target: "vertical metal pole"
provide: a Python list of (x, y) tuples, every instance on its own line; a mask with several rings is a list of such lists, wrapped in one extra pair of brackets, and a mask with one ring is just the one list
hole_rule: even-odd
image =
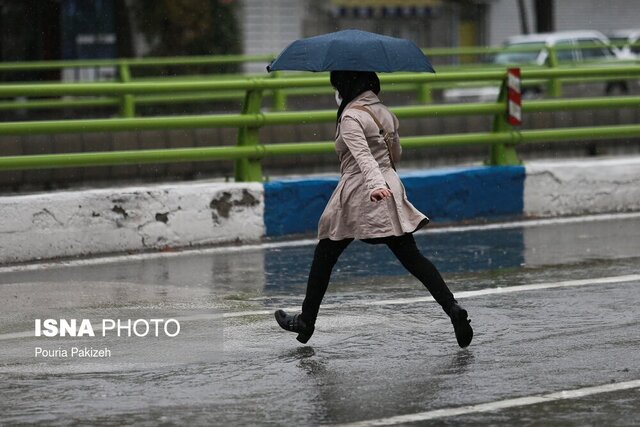
[[(135, 117), (135, 102), (133, 94), (126, 94), (121, 96), (120, 107), (120, 116), (126, 118), (130, 118)], [(131, 77), (130, 70), (128, 64), (124, 62), (119, 62), (118, 67), (119, 81), (122, 83), (126, 83), (131, 81)]]
[[(549, 96), (553, 97), (558, 98), (562, 96), (561, 82), (556, 78), (550, 78), (547, 84), (547, 88)], [(557, 68), (559, 64), (558, 63), (557, 51), (555, 47), (548, 47), (548, 68)]]
[(519, 13), (520, 17), (521, 29), (522, 34), (529, 34), (528, 20), (526, 6), (524, 2), (524, 0), (518, 0), (518, 5)]
[(423, 83), (418, 86), (418, 102), (422, 104), (431, 104), (433, 101), (431, 89), (429, 84), (427, 83)]
[[(287, 99), (283, 89), (274, 89), (272, 93), (272, 111), (286, 111)], [(282, 75), (279, 71), (274, 71), (272, 74), (272, 78), (278, 78)]]
[[(490, 156), (487, 164), (494, 166), (517, 165), (522, 163), (518, 157), (515, 148), (515, 143), (492, 144), (490, 150)], [(507, 78), (505, 78), (502, 83), (498, 98), (498, 102), (504, 106), (504, 110), (494, 117), (493, 132), (509, 132), (513, 130), (508, 121), (508, 91)]]
[[(262, 173), (261, 160), (254, 158), (236, 159), (235, 166), (235, 180), (238, 182), (262, 182), (263, 177)], [(259, 114), (262, 102), (262, 90), (257, 89), (253, 89), (246, 92), (242, 110), (242, 114)], [(240, 127), (238, 133), (237, 146), (254, 146), (259, 144), (259, 127)]]

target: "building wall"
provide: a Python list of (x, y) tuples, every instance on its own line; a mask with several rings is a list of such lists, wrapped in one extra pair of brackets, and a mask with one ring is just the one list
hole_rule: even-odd
[[(268, 2), (256, 0), (243, 0), (243, 14), (242, 18), (245, 54), (277, 53), (291, 41), (299, 38), (347, 28), (358, 28), (412, 39), (422, 46), (457, 46), (459, 41), (457, 35), (461, 12), (450, 2), (443, 2), (441, 7), (435, 8), (433, 16), (420, 18), (348, 18), (332, 15), (332, 6), (329, 0), (275, 0)], [(614, 29), (640, 27), (640, 2), (636, 0), (610, 0), (604, 8), (601, 0), (555, 0), (555, 27), (557, 31), (568, 30), (595, 29), (605, 33)], [(476, 9), (479, 33), (477, 38), (481, 44), (500, 45), (507, 37), (521, 33), (517, 0), (479, 0), (476, 4), (487, 7)], [(535, 31), (533, 0), (525, 0), (529, 30)], [(263, 72), (262, 64), (251, 64), (246, 70), (252, 72)]]
[(556, 25), (558, 29), (567, 30), (574, 30), (591, 29), (600, 31), (606, 33), (612, 30), (627, 28), (640, 28), (640, 2), (637, 0), (612, 0), (605, 2), (598, 0), (556, 0)]
[[(602, 0), (555, 0), (555, 31), (576, 30), (596, 30), (606, 33), (611, 30), (626, 28), (640, 28), (640, 2), (636, 0), (609, 0), (604, 6)], [(487, 27), (487, 44), (492, 45), (500, 45), (507, 37), (521, 33), (521, 29), (517, 4), (516, 0), (494, 0), (488, 2), (489, 8)], [(533, 0), (525, 0), (530, 31), (534, 32), (535, 28)]]
[[(292, 41), (302, 37), (302, 26), (305, 13), (306, 0), (277, 0), (273, 1), (255, 0), (243, 0), (241, 21), (244, 49), (244, 54), (253, 55), (277, 53), (287, 46)], [(245, 65), (245, 72), (260, 73), (265, 72), (266, 64), (254, 63)]]
[[(257, 0), (243, 0), (241, 16), (244, 48), (244, 53), (250, 55), (278, 53), (295, 39), (351, 28), (360, 29), (413, 40), (420, 46), (445, 46), (457, 44), (458, 21), (460, 12), (456, 6), (446, 2), (424, 10), (414, 15), (408, 14), (381, 16), (380, 8), (375, 8), (375, 16), (355, 16), (353, 8), (349, 8), (346, 14), (339, 13), (338, 8), (328, 0), (275, 0), (268, 2)], [(245, 72), (258, 73), (264, 72), (263, 64), (258, 63), (245, 65)]]
[[(521, 33), (521, 26), (519, 16), (517, 1), (513, 0), (496, 0), (488, 3), (487, 24), (487, 36), (486, 43), (491, 46), (501, 44), (507, 37)], [(531, 30), (533, 27), (533, 11), (530, 4), (530, 0), (526, 2), (529, 27)]]

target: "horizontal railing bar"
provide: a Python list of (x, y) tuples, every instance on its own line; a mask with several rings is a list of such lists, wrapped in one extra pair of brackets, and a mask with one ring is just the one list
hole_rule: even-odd
[[(206, 116), (200, 115), (134, 118), (88, 119), (57, 121), (0, 122), (0, 135), (21, 135), (49, 133), (53, 134), (83, 132), (134, 131), (218, 127), (235, 127), (242, 126), (255, 127), (275, 125), (322, 123), (336, 121), (335, 110), (318, 110), (316, 111), (288, 112), (272, 112), (250, 115), (235, 114)], [(438, 117), (498, 114), (505, 111), (505, 105), (501, 103), (467, 103), (463, 104), (447, 104), (394, 107), (390, 109), (400, 118)], [(630, 97), (605, 97), (527, 101), (523, 103), (523, 111), (528, 112), (555, 111), (585, 109), (640, 107), (640, 96)]]
[(634, 65), (632, 66), (626, 65), (619, 65), (584, 67), (577, 68), (569, 67), (545, 68), (522, 68), (521, 73), (522, 79), (542, 79), (572, 77), (580, 78), (597, 77), (624, 77), (637, 76), (640, 72), (640, 66)]
[[(0, 110), (35, 109), (101, 107), (118, 105), (119, 101), (115, 98), (103, 99), (90, 100), (82, 99), (21, 100), (17, 101), (0, 101)], [(139, 105), (174, 104), (193, 102), (240, 100), (244, 98), (245, 92), (238, 90), (234, 91), (223, 91), (197, 94), (189, 93), (165, 95), (138, 95), (135, 103)], [(472, 88), (489, 86), (498, 87), (499, 81), (490, 81), (486, 82), (454, 83), (437, 83), (430, 84), (430, 89), (437, 89)], [(301, 88), (283, 89), (285, 94), (299, 96), (333, 94), (333, 89), (328, 87), (320, 88)], [(416, 91), (416, 83), (405, 83), (385, 86), (384, 91), (391, 92)], [(593, 77), (589, 78), (564, 78), (560, 80), (566, 83), (611, 80), (605, 77)], [(522, 86), (526, 88), (541, 84), (546, 80), (537, 79), (523, 82)], [(269, 96), (270, 92), (264, 95)], [(616, 77), (621, 79), (624, 77)]]
[(99, 98), (97, 99), (64, 99), (30, 100), (8, 101), (0, 102), (0, 110), (40, 109), (57, 108), (84, 108), (95, 107), (118, 106), (120, 101), (117, 99)]
[(521, 131), (521, 138), (518, 142), (528, 143), (547, 142), (557, 140), (597, 139), (604, 138), (616, 138), (640, 136), (640, 125), (617, 125), (613, 126), (601, 126), (552, 129), (534, 130)]
[[(334, 110), (321, 110), (317, 111), (270, 113), (265, 113), (254, 115), (181, 116), (176, 117), (125, 118), (28, 122), (14, 122), (0, 123), (0, 135), (54, 134), (84, 132), (102, 132), (133, 131), (220, 127), (230, 127), (247, 126), (254, 127), (272, 125), (301, 124), (332, 122), (336, 120), (336, 114)], [(476, 103), (460, 105), (456, 104), (435, 106), (431, 105), (392, 108), (393, 112), (400, 118), (424, 117), (429, 116), (435, 117), (494, 114), (504, 111), (504, 106), (496, 103)]]
[[(329, 80), (327, 76), (321, 77), (303, 77), (274, 79), (269, 77), (261, 78), (219, 81), (215, 80), (170, 82), (172, 83), (152, 82), (110, 83), (36, 84), (27, 85), (21, 84), (0, 85), (0, 97), (23, 96), (87, 95), (153, 94), (175, 92), (229, 90), (278, 89), (297, 87), (311, 87), (329, 85)], [(454, 82), (492, 80), (501, 80), (505, 77), (506, 70), (493, 70), (489, 71), (455, 72), (434, 74), (430, 73), (414, 73), (381, 75), (380, 79), (382, 84), (407, 83)], [(576, 68), (522, 69), (522, 79), (576, 77), (613, 77), (633, 75), (640, 75), (640, 66), (624, 66)]]
[(609, 137), (616, 138), (635, 136), (640, 136), (640, 125), (614, 125), (608, 126), (581, 127), (539, 130), (529, 130), (506, 132), (479, 133), (405, 137), (401, 138), (402, 148), (413, 149), (435, 146), (470, 145), (487, 145), (491, 144), (552, 142), (558, 140), (596, 139)]
[(171, 66), (204, 65), (212, 65), (251, 62), (265, 62), (265, 68), (267, 63), (276, 57), (271, 54), (265, 55), (230, 55), (179, 57), (139, 58), (117, 59), (71, 60), (37, 61), (28, 61), (5, 63), (0, 64), (0, 71), (44, 70), (65, 68), (116, 67), (120, 65), (126, 65), (133, 67)]
[[(331, 142), (310, 142), (308, 143), (290, 143), (248, 146), (187, 148), (78, 153), (54, 154), (0, 157), (0, 170), (39, 169), (73, 167), (110, 166), (131, 164), (187, 162), (221, 160), (232, 160), (244, 158), (262, 158), (268, 156), (311, 154), (320, 154), (333, 152), (335, 145)], [(407, 149), (459, 145), (479, 145), (513, 143), (528, 143), (587, 138), (614, 138), (632, 136), (640, 136), (640, 125), (619, 125), (613, 126), (569, 128), (546, 130), (531, 130), (519, 132), (477, 133), (408, 137), (402, 139), (402, 146)]]
[(83, 119), (56, 121), (34, 121), (0, 123), (0, 135), (54, 134), (84, 132), (108, 132), (131, 131), (160, 130), (219, 127), (257, 126), (262, 123), (261, 115), (238, 115), (180, 116), (174, 116), (131, 118), (89, 119)]
[(245, 97), (245, 92), (239, 91), (222, 91), (220, 92), (206, 93), (161, 95), (140, 95), (135, 98), (136, 105), (143, 105), (168, 104), (192, 102), (241, 100)]
[(522, 103), (523, 112), (539, 112), (554, 111), (599, 109), (606, 108), (628, 108), (626, 107), (636, 108), (640, 107), (640, 96), (626, 96), (624, 97), (604, 97), (584, 98), (562, 99), (536, 100), (526, 101)]
[(268, 78), (260, 79), (218, 80), (184, 81), (167, 83), (163, 82), (143, 82), (121, 83), (112, 82), (104, 83), (38, 84), (25, 85), (21, 84), (0, 85), (0, 97), (19, 96), (46, 96), (69, 95), (113, 95), (136, 94), (156, 94), (163, 93), (235, 90), (269, 89), (287, 87), (304, 87), (329, 85), (329, 77), (323, 78), (308, 77), (310, 78), (274, 79)]
[[(120, 65), (126, 65), (134, 67), (175, 66), (202, 65), (211, 65), (254, 62), (265, 62), (265, 66), (275, 58), (276, 54), (264, 54), (262, 55), (225, 55), (203, 56), (190, 56), (142, 58), (104, 59), (82, 60), (23, 61), (7, 62), (0, 64), (0, 71), (47, 70), (69, 68), (116, 67)], [(488, 53), (499, 53), (505, 49), (500, 47), (483, 47), (467, 48), (439, 48), (423, 49), (428, 55), (439, 56), (448, 56)]]

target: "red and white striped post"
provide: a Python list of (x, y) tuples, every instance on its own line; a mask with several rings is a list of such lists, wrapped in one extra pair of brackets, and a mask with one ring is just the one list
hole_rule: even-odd
[(520, 68), (509, 68), (507, 71), (507, 79), (508, 95), (507, 99), (508, 107), (508, 123), (514, 126), (522, 125), (521, 102), (521, 79)]

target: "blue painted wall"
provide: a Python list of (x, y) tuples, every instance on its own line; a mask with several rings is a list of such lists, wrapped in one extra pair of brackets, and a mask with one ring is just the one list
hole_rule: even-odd
[(338, 182), (338, 176), (329, 178), (298, 179), (275, 181), (264, 184), (264, 190), (265, 206), (264, 219), (267, 236), (280, 236), (289, 234), (312, 233), (316, 231), (318, 221), (330, 197)]
[[(523, 200), (525, 168), (521, 166), (510, 166), (506, 167), (482, 167), (441, 169), (400, 174), (410, 201), (435, 222), (445, 222), (521, 215), (523, 211)], [(297, 179), (270, 182), (264, 185), (265, 195), (265, 209), (264, 218), (267, 236), (281, 236), (289, 234), (315, 233), (319, 218), (330, 196), (338, 181), (338, 176), (329, 178)]]
[(414, 172), (401, 175), (409, 199), (417, 209), (424, 213), (436, 222), (446, 222), (495, 217), (521, 215), (524, 207), (523, 197), (524, 191), (525, 168), (521, 166), (510, 166), (506, 167), (485, 167), (444, 169), (429, 171)]

